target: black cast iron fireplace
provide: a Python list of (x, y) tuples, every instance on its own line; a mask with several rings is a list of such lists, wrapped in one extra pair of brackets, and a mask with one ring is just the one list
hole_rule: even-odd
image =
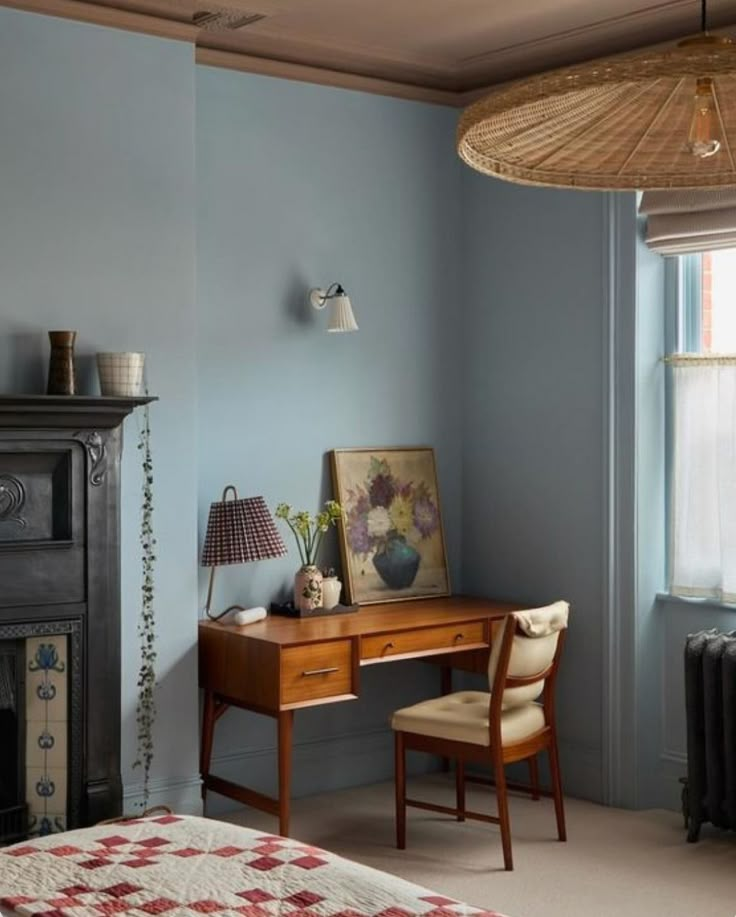
[(0, 756), (0, 844), (22, 839), (27, 833), (27, 804), (24, 799), (25, 791), (21, 778), (24, 773), (25, 751), (25, 734), (22, 707), (25, 690), (21, 658), (24, 642), (16, 640), (0, 642), (0, 748), (2, 752)]
[(153, 399), (46, 396), (0, 396), (0, 845), (25, 837), (89, 825), (120, 814), (122, 803), (120, 772), (120, 491), (119, 474), (123, 419), (138, 405)]

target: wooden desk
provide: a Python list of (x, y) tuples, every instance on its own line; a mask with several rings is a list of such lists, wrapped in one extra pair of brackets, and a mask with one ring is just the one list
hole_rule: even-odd
[[(279, 834), (288, 837), (294, 710), (354, 699), (360, 695), (360, 667), (396, 661), (431, 657), (442, 666), (441, 692), (450, 692), (452, 666), (476, 671), (486, 664), (490, 638), (490, 623), (521, 606), (478, 598), (454, 597), (369, 606), (354, 614), (306, 619), (270, 617), (259, 623), (237, 628), (209, 621), (199, 622), (199, 683), (205, 694), (200, 766), (203, 799), (208, 789), (279, 817)], [(272, 798), (209, 773), (215, 724), (231, 705), (276, 718), (278, 729), (278, 798)]]

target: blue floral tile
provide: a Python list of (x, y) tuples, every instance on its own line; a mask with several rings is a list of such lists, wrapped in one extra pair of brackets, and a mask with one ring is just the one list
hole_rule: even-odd
[(67, 754), (68, 746), (68, 722), (50, 722), (30, 720), (26, 724), (26, 765), (30, 767), (43, 768), (63, 768), (67, 766), (68, 760)]
[(68, 654), (67, 637), (61, 635), (26, 639), (25, 644), (26, 658), (26, 797), (31, 818), (31, 834), (42, 835), (64, 830), (66, 823), (68, 768)]

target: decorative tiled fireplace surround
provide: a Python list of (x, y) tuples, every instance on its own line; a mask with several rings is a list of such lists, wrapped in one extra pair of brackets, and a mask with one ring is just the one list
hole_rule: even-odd
[(10, 641), (23, 648), (16, 656), (16, 664), (23, 669), (15, 683), (20, 686), (19, 697), (8, 697), (10, 678), (0, 679), (5, 696), (0, 695), (0, 706), (14, 706), (21, 722), (19, 736), (26, 738), (20, 757), (19, 802), (28, 805), (28, 835), (43, 835), (65, 830), (68, 824), (78, 824), (79, 816), (82, 757), (82, 735), (81, 622), (73, 620), (0, 625), (0, 642)]

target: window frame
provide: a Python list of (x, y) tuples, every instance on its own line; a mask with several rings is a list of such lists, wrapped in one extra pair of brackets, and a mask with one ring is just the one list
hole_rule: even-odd
[[(665, 354), (688, 353), (702, 353), (702, 253), (665, 255), (665, 275), (664, 284), (665, 306), (664, 313), (665, 321), (664, 338)], [(664, 562), (666, 590), (663, 597), (671, 601), (710, 606), (733, 612), (736, 606), (713, 598), (690, 598), (672, 594), (672, 526), (674, 434), (674, 400), (673, 369), (665, 362), (664, 406), (665, 410), (665, 536), (666, 548)]]

